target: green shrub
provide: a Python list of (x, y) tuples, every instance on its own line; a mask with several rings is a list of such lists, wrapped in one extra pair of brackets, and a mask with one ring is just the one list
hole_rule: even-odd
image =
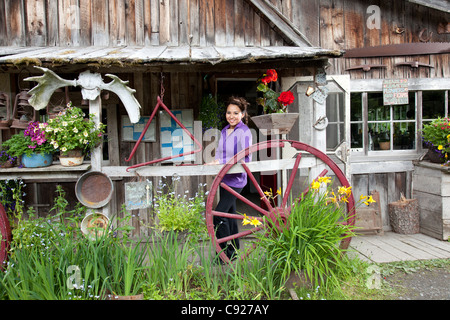
[(266, 250), (268, 255), (278, 267), (283, 279), (287, 279), (294, 272), (301, 277), (305, 275), (314, 286), (325, 285), (339, 286), (338, 274), (348, 272), (345, 255), (345, 250), (340, 248), (341, 241), (354, 235), (351, 227), (345, 223), (349, 217), (346, 213), (345, 206), (339, 205), (339, 200), (345, 201), (350, 193), (350, 188), (342, 188), (336, 196), (329, 188), (327, 192), (319, 192), (321, 183), (316, 181), (311, 186), (311, 190), (302, 196), (302, 200), (294, 203), (291, 212), (286, 219), (286, 223), (280, 221), (269, 228), (271, 236), (260, 236), (261, 244)]

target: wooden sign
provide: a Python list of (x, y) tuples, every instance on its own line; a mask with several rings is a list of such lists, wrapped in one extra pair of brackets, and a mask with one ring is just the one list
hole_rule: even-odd
[(143, 181), (139, 182), (131, 182), (125, 183), (125, 204), (127, 210), (144, 209), (150, 207), (152, 203), (152, 185), (151, 181)]
[[(137, 123), (132, 123), (129, 117), (123, 114), (122, 119), (122, 141), (137, 141), (144, 129), (150, 117), (151, 116), (142, 116)], [(156, 121), (152, 121), (141, 142), (156, 142)]]
[(408, 83), (407, 79), (391, 79), (383, 81), (383, 101), (384, 105), (404, 105), (409, 103), (408, 94)]
[[(160, 134), (161, 156), (162, 158), (174, 156), (183, 154), (183, 153), (192, 151), (194, 147), (194, 142), (188, 135), (175, 121), (167, 112), (160, 111)], [(194, 122), (193, 109), (177, 109), (171, 111), (173, 114), (189, 132), (193, 133)], [(193, 161), (195, 157), (191, 154), (188, 155), (174, 158), (163, 162), (174, 162)]]

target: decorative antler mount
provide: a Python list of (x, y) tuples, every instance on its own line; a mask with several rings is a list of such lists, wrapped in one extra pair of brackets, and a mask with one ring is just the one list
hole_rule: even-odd
[(120, 98), (126, 109), (132, 123), (137, 123), (140, 118), (140, 104), (134, 96), (135, 90), (128, 87), (128, 81), (124, 81), (112, 74), (105, 75), (113, 80), (108, 83), (104, 83), (100, 74), (87, 71), (80, 73), (78, 79), (68, 80), (62, 78), (52, 71), (44, 67), (34, 66), (45, 73), (40, 76), (30, 77), (23, 80), (36, 82), (39, 83), (28, 92), (31, 96), (29, 102), (36, 111), (45, 108), (48, 104), (52, 95), (56, 89), (67, 86), (80, 86), (83, 99), (94, 100), (99, 96), (102, 90), (108, 90), (114, 92)]

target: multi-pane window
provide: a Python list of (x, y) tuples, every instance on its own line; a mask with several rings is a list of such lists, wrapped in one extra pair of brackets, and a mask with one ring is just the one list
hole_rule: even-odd
[(335, 150), (345, 139), (345, 112), (344, 93), (330, 93), (327, 98), (326, 103), (326, 113), (328, 121), (327, 132), (327, 150)]
[(443, 117), (448, 115), (448, 91), (444, 90), (438, 91), (409, 91), (409, 103), (402, 105), (383, 105), (383, 92), (360, 92), (351, 94), (351, 145), (354, 150), (367, 152), (372, 151), (395, 150), (416, 150), (418, 142), (420, 136), (417, 131), (417, 128), (437, 117)]

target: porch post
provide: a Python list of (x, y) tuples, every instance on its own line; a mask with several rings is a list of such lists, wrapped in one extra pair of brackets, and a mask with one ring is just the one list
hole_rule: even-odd
[[(94, 148), (91, 152), (91, 170), (96, 171), (102, 171), (103, 148), (103, 144), (101, 144)], [(93, 120), (96, 126), (100, 124), (102, 116), (101, 95), (97, 95), (99, 96), (94, 100), (89, 100), (89, 113), (94, 115)]]

